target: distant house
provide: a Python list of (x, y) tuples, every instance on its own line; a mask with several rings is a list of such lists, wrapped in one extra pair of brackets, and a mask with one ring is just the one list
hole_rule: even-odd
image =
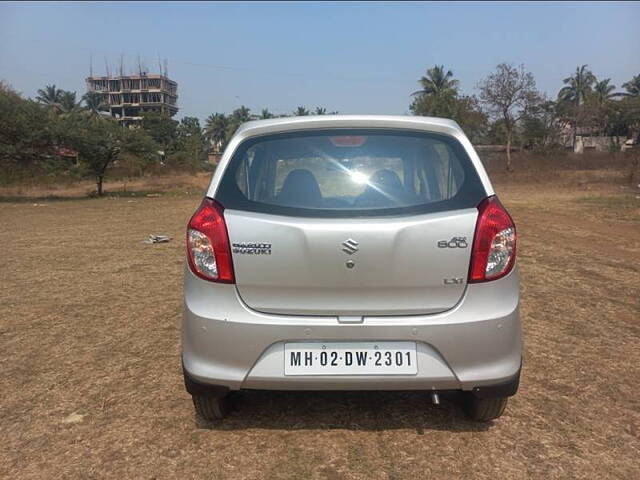
[(222, 147), (222, 142), (216, 142), (218, 143), (212, 141), (210, 144), (210, 147), (207, 153), (207, 162), (213, 165), (218, 165), (224, 151)]
[(562, 126), (561, 141), (566, 149), (571, 149), (576, 153), (580, 154), (586, 151), (607, 152), (614, 150), (619, 150), (624, 151), (626, 147), (627, 137), (623, 137), (602, 135), (601, 129), (593, 126), (581, 126), (576, 129), (574, 142), (574, 131), (569, 123)]
[(56, 156), (64, 158), (75, 164), (79, 163), (78, 162), (78, 152), (74, 150), (68, 148), (62, 147), (55, 147), (54, 151)]
[(222, 153), (218, 150), (214, 150), (212, 147), (207, 153), (207, 161), (212, 165), (217, 165), (222, 157)]

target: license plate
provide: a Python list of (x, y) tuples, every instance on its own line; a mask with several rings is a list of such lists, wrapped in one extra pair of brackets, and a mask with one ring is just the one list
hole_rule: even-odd
[(285, 375), (413, 375), (417, 374), (416, 342), (292, 342), (285, 344), (285, 354), (284, 367)]

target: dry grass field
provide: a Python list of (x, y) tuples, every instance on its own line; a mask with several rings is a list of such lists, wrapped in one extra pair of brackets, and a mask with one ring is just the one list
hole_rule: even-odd
[[(0, 427), (0, 478), (225, 478), (250, 479), (293, 478), (364, 479), (439, 478), (640, 478), (640, 192), (609, 181), (608, 172), (549, 173), (547, 182), (514, 182), (496, 174), (496, 188), (518, 224), (525, 358), (521, 387), (502, 418), (486, 425), (467, 421), (454, 398), (432, 407), (426, 394), (413, 392), (339, 393), (242, 392), (235, 410), (219, 425), (196, 422), (190, 400), (182, 385), (179, 349), (185, 223), (199, 202), (205, 180), (185, 184), (160, 197), (126, 196), (97, 199), (7, 201), (0, 203)], [(171, 243), (152, 245), (141, 243), (151, 233), (171, 235)]]

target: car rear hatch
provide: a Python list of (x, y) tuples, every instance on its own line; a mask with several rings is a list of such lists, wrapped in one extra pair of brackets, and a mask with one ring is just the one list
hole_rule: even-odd
[(397, 131), (319, 131), (262, 137), (246, 142), (234, 153), (215, 198), (225, 207), (224, 215), (230, 240), (237, 292), (251, 309), (270, 313), (342, 316), (427, 314), (445, 311), (455, 306), (464, 293), (468, 274), (472, 242), (478, 212), (475, 207), (485, 195), (474, 168), (457, 140), (443, 135)]
[[(294, 218), (227, 210), (225, 216), (230, 237), (237, 289), (244, 302), (253, 309), (265, 312), (290, 314), (337, 315), (384, 315), (434, 313), (452, 308), (463, 295), (469, 266), (470, 244), (477, 215), (476, 208), (399, 218), (355, 220)], [(450, 241), (454, 238), (466, 238), (464, 242)]]

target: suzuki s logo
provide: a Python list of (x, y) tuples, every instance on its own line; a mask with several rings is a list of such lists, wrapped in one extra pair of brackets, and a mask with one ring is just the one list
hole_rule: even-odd
[(340, 244), (345, 248), (342, 248), (342, 251), (350, 255), (352, 255), (360, 249), (358, 248), (359, 244), (358, 242), (350, 238), (349, 239), (345, 241)]

